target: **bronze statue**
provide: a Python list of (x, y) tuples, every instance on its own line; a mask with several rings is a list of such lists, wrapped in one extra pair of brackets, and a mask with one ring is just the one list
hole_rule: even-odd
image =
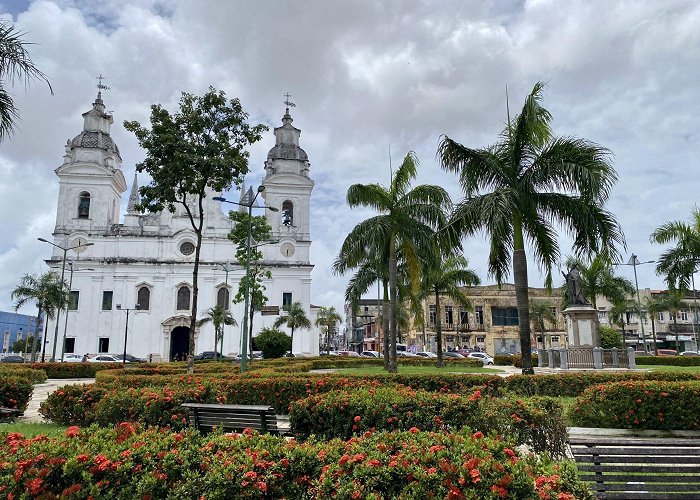
[(581, 276), (575, 263), (566, 275), (562, 272), (565, 278), (568, 293), (569, 305), (590, 305), (590, 304), (583, 295)]

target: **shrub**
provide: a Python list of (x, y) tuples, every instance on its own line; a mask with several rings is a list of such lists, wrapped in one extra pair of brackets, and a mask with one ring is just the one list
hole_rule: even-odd
[(41, 369), (28, 368), (20, 364), (15, 365), (9, 364), (5, 366), (0, 364), (0, 378), (5, 377), (14, 377), (27, 378), (32, 384), (44, 383), (47, 379), (47, 375), (45, 371)]
[(680, 366), (700, 366), (700, 356), (635, 356), (636, 364), (641, 365), (657, 365)]
[(122, 369), (122, 365), (115, 363), (70, 363), (50, 362), (48, 363), (34, 363), (29, 366), (34, 369), (44, 370), (50, 379), (94, 378), (97, 372), (104, 370)]
[(610, 326), (604, 325), (600, 325), (599, 331), (601, 338), (601, 347), (604, 349), (609, 349), (616, 348), (621, 349), (623, 346), (622, 336), (620, 334), (616, 329)]
[(414, 427), (430, 431), (453, 431), (466, 427), (488, 433), (506, 434), (515, 438), (518, 444), (529, 444), (537, 451), (549, 451), (554, 455), (562, 455), (566, 438), (566, 424), (561, 406), (553, 400), (541, 398), (531, 401), (484, 398), (478, 390), (470, 396), (446, 395), (401, 388), (371, 388), (348, 391), (335, 391), (310, 397), (292, 403), (290, 417), (293, 433), (304, 438), (314, 435), (326, 439), (338, 438), (346, 439), (369, 430), (404, 431)]
[(494, 365), (508, 366), (512, 366), (514, 361), (514, 356), (510, 355), (498, 355), (498, 354), (494, 356)]
[(257, 348), (261, 351), (264, 358), (268, 359), (281, 358), (286, 352), (291, 351), (291, 339), (287, 334), (276, 328), (264, 328), (255, 338)]
[[(513, 361), (513, 366), (520, 368), (522, 367), (522, 356), (519, 354), (517, 354), (512, 357)], [(534, 353), (531, 356), (531, 362), (533, 367), (539, 366), (538, 365), (538, 354)]]
[(588, 388), (573, 404), (570, 411), (570, 419), (576, 425), (591, 427), (603, 427), (641, 429), (684, 429), (689, 430), (700, 429), (700, 382), (627, 381), (600, 385)]
[(87, 429), (69, 428), (63, 437), (24, 439), (20, 434), (0, 434), (0, 496), (4, 498), (198, 498), (217, 499), (251, 497), (268, 498), (350, 499), (355, 498), (539, 498), (543, 500), (592, 499), (591, 494), (577, 477), (572, 462), (555, 463), (545, 455), (518, 455), (512, 441), (465, 431), (457, 433), (429, 433), (416, 430), (393, 433), (370, 433), (347, 442), (341, 441), (297, 443), (273, 436), (215, 434), (205, 437), (194, 431), (175, 433), (124, 423), (110, 429)]
[(0, 379), (0, 406), (10, 408), (16, 408), (24, 411), (27, 406), (33, 390), (33, 384), (29, 378), (13, 376), (2, 376)]

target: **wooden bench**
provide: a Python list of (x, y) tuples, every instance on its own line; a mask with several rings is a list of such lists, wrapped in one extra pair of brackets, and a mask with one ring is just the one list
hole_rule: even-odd
[(13, 422), (15, 418), (23, 415), (23, 411), (19, 410), (20, 409), (12, 408), (0, 407), (0, 422)]
[(214, 428), (219, 428), (232, 431), (241, 432), (245, 429), (253, 429), (262, 433), (279, 434), (285, 432), (278, 427), (276, 414), (274, 408), (268, 406), (248, 405), (235, 405), (192, 403), (184, 403), (180, 406), (188, 408), (190, 416), (189, 420), (190, 424), (205, 433), (211, 432)]
[(591, 489), (600, 499), (700, 499), (700, 439), (676, 438), (611, 437), (600, 436), (598, 437), (570, 437), (569, 443), (579, 471), (579, 477), (589, 483)]

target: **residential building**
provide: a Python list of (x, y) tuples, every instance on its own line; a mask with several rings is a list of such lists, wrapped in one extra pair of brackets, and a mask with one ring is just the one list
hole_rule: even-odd
[[(38, 332), (40, 337), (42, 334), (43, 321), (40, 321), (37, 327), (37, 317), (18, 313), (0, 311), (0, 338), (2, 341), (0, 352), (5, 353), (11, 352), (9, 348), (17, 341), (24, 340)], [(30, 345), (25, 352), (32, 350)], [(41, 345), (38, 345), (38, 349), (41, 349)]]

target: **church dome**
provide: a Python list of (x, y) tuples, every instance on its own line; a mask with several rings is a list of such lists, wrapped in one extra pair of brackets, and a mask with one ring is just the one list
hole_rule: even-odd
[(267, 156), (268, 160), (273, 160), (278, 159), (308, 161), (307, 153), (299, 146), (292, 144), (278, 144), (271, 148)]
[(96, 131), (83, 131), (71, 141), (71, 147), (98, 148), (119, 153), (119, 150), (116, 144), (110, 136), (111, 135)]

